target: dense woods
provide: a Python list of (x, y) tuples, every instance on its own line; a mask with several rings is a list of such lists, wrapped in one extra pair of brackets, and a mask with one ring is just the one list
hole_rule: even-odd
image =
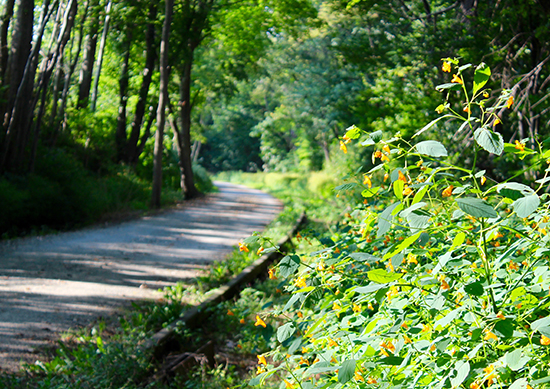
[[(345, 128), (355, 124), (368, 131), (385, 130), (407, 137), (424, 124), (439, 103), (439, 94), (434, 87), (445, 79), (440, 67), (441, 58), (460, 57), (464, 63), (490, 63), (494, 81), (490, 85), (493, 98), (503, 89), (511, 89), (516, 102), (513, 109), (499, 114), (514, 117), (498, 128), (507, 142), (529, 138), (528, 145), (549, 135), (548, 108), (549, 8), (544, 1), (489, 1), (255, 0), (237, 1), (218, 0), (136, 1), (88, 0), (2, 0), (0, 15), (0, 229), (2, 233), (44, 225), (62, 227), (88, 221), (127, 202), (138, 208), (161, 205), (161, 188), (179, 188), (186, 199), (198, 196), (204, 171), (243, 170), (307, 171), (325, 169), (341, 162), (334, 154)], [(467, 147), (473, 140), (469, 134), (441, 121), (434, 129), (440, 137), (452, 139), (452, 153), (468, 161)], [(498, 176), (502, 168), (488, 158), (483, 161), (489, 174)], [(365, 155), (348, 155), (359, 162)]]

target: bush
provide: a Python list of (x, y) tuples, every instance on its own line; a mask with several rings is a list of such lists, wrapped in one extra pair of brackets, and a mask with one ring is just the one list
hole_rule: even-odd
[(511, 107), (513, 98), (509, 91), (503, 91), (491, 107), (485, 87), (491, 72), (484, 63), (476, 67), (472, 89), (466, 89), (464, 74), (470, 66), (459, 66), (458, 61), (446, 58), (444, 68), (456, 71), (452, 81), (438, 88), (442, 90), (457, 90), (467, 97), (458, 110), (446, 102), (438, 107), (442, 119), (457, 121), (472, 131), (474, 160), (505, 154), (524, 161), (524, 172), (532, 176), (544, 171), (531, 186), (515, 181), (513, 176), (499, 183), (477, 167), (453, 165), (443, 144), (435, 140), (417, 141), (436, 121), (432, 122), (408, 140), (396, 135), (386, 140), (381, 132), (366, 134), (356, 127), (348, 129), (343, 142), (374, 146), (374, 169), (338, 187), (342, 192), (360, 189), (365, 202), (346, 215), (330, 238), (321, 239), (322, 248), (310, 254), (286, 256), (279, 265), (277, 274), (290, 297), (285, 306), (274, 309), (271, 314), (283, 322), (276, 332), (279, 346), (265, 355), (258, 375), (249, 383), (256, 386), (275, 374), (289, 388), (337, 388), (342, 386), (393, 388), (550, 388), (550, 297), (549, 242), (550, 214), (549, 195), (543, 190), (549, 179), (550, 152), (538, 144), (535, 150), (527, 148), (524, 142), (506, 143), (492, 127), (501, 120), (496, 113)]

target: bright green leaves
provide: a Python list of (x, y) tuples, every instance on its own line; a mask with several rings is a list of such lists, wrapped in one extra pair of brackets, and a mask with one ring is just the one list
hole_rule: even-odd
[(338, 381), (339, 383), (344, 384), (351, 380), (354, 377), (356, 365), (356, 360), (352, 359), (343, 362), (339, 370), (338, 375)]
[(447, 150), (440, 142), (436, 141), (429, 140), (425, 141), (419, 143), (415, 145), (415, 147), (419, 153), (425, 155), (433, 157), (444, 157), (448, 156)]
[(295, 327), (294, 323), (290, 322), (285, 324), (277, 329), (277, 340), (282, 343), (283, 342), (290, 338), (296, 331), (296, 327)]
[(391, 227), (392, 221), (393, 223), (394, 216), (402, 207), (401, 203), (398, 202), (391, 205), (384, 210), (380, 215), (378, 221), (378, 226), (377, 237), (380, 237), (386, 233)]
[(361, 131), (359, 128), (354, 125), (352, 125), (352, 126), (346, 129), (346, 132), (344, 138), (346, 138), (352, 140), (359, 138)]
[(470, 365), (468, 361), (458, 361), (455, 366), (454, 368), (455, 368), (456, 373), (451, 379), (451, 384), (452, 388), (457, 388), (465, 381), (468, 376), (470, 372)]
[(376, 283), (382, 284), (386, 284), (395, 281), (399, 279), (403, 276), (401, 273), (390, 273), (385, 270), (381, 269), (376, 269), (369, 271), (367, 274), (368, 279)]
[(523, 184), (514, 182), (509, 182), (497, 185), (497, 189), (498, 193), (514, 201), (512, 204), (514, 211), (520, 218), (525, 218), (529, 216), (537, 210), (540, 204), (540, 198), (531, 188)]
[(420, 238), (421, 232), (417, 232), (417, 233), (405, 239), (391, 251), (390, 251), (384, 255), (383, 259), (385, 260), (394, 256), (402, 252), (410, 246)]
[(484, 63), (480, 63), (476, 68), (474, 75), (474, 81), (473, 94), (474, 96), (483, 88), (490, 78), (491, 74), (490, 68)]
[(530, 326), (533, 331), (537, 331), (543, 335), (547, 337), (550, 337), (550, 316), (545, 317), (532, 322)]
[(479, 218), (497, 218), (498, 215), (492, 206), (485, 201), (481, 199), (477, 198), (457, 198), (456, 201), (460, 209), (464, 212), (474, 217)]
[(501, 134), (493, 131), (485, 127), (480, 127), (474, 131), (474, 137), (478, 145), (488, 152), (497, 155), (501, 155), (504, 149), (504, 141)]
[(279, 273), (283, 278), (287, 278), (293, 275), (298, 269), (300, 265), (300, 260), (299, 256), (295, 255), (287, 255), (280, 261), (279, 266)]

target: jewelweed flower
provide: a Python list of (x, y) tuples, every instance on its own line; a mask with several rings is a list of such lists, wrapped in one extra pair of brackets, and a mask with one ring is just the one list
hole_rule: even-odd
[(546, 337), (547, 336), (542, 335), (540, 341), (541, 345), (545, 345), (544, 346), (550, 345), (550, 338)]
[(404, 186), (403, 193), (402, 191), (403, 196), (407, 196), (411, 194), (412, 192), (413, 194), (413, 189), (407, 186), (405, 188)]
[(347, 153), (347, 148), (346, 144), (342, 141), (340, 141), (340, 150), (341, 150), (345, 153)]
[(357, 371), (356, 373), (355, 371), (354, 378), (357, 382), (358, 381), (364, 382), (365, 381), (360, 372)]
[(452, 83), (464, 84), (463, 83), (463, 82), (461, 78), (456, 74), (454, 74), (452, 79), (451, 82)]
[(389, 146), (388, 145), (384, 145), (383, 148), (383, 149), (386, 153), (390, 154), (391, 151)]
[(360, 313), (362, 311), (361, 306), (355, 303), (353, 303), (353, 308), (352, 306), (353, 312), (358, 313)]
[(245, 243), (240, 242), (238, 243), (239, 247), (239, 250), (242, 252), (249, 252), (249, 250)]
[(381, 349), (385, 349), (391, 351), (393, 354), (395, 351), (395, 347), (392, 343), (391, 341), (385, 342), (384, 341), (380, 343), (380, 345)]
[(491, 385), (495, 379), (496, 380), (498, 378), (498, 374), (496, 373), (494, 365), (490, 365), (482, 370), (486, 373), (486, 375), (485, 379), (488, 385)]
[(261, 256), (263, 251), (265, 250), (263, 249), (265, 248), (261, 247), (257, 250), (257, 253), (255, 253), (259, 256)]
[(521, 151), (524, 151), (525, 147), (525, 145), (519, 141), (517, 140), (515, 140), (515, 149), (517, 149)]
[(463, 111), (469, 114), (471, 114), (471, 111), (470, 106), (465, 106), (463, 109)]
[(262, 355), (257, 355), (258, 360), (258, 364), (263, 365), (267, 365), (267, 362), (264, 356)]
[(485, 176), (482, 176), (480, 180), (482, 186), (483, 184), (484, 186), (484, 184), (486, 181), (487, 180)]
[(474, 382), (470, 384), (469, 388), (472, 389), (480, 389), (480, 387), (478, 383), (476, 382)]
[(240, 321), (241, 324), (245, 324), (245, 319), (243, 318), (241, 318)]
[(442, 191), (442, 196), (445, 197), (450, 197), (452, 194), (454, 187), (453, 185), (449, 185), (446, 189)]
[(325, 270), (325, 266), (323, 261), (320, 261), (318, 264), (317, 269), (318, 271), (322, 271)]
[(451, 64), (449, 62), (445, 61), (444, 60), (442, 67), (442, 71), (445, 72), (450, 73), (451, 71)]
[(328, 346), (330, 347), (334, 347), (338, 346), (338, 343), (332, 339), (330, 337), (328, 340)]
[(371, 377), (370, 376), (367, 380), (367, 383), (370, 384), (377, 384), (377, 380)]
[(498, 337), (493, 333), (490, 331), (486, 331), (486, 333), (484, 337), (484, 340), (489, 341), (487, 340), (491, 340), (498, 341)]
[(405, 183), (409, 182), (408, 181), (407, 177), (403, 174), (401, 170), (399, 170), (398, 173), (398, 179), (403, 182)]
[(234, 316), (234, 313), (230, 310), (228, 310), (227, 313), (227, 315), (232, 316)]
[(306, 282), (304, 277), (299, 277), (295, 282), (295, 286), (300, 287), (298, 288), (303, 288), (307, 286)]
[(339, 311), (342, 309), (340, 305), (336, 302), (334, 302), (332, 308), (332, 310)]
[(369, 189), (372, 188), (372, 183), (370, 178), (366, 175), (364, 175), (363, 185), (369, 186), (368, 187)]
[(266, 328), (266, 323), (257, 315), (256, 314), (256, 319), (255, 326), (261, 326), (265, 328)]
[(272, 279), (273, 280), (278, 278), (275, 276), (275, 270), (274, 268), (270, 268), (268, 271), (269, 279)]
[(492, 126), (493, 124), (493, 128), (494, 127), (502, 122), (500, 120), (499, 118), (496, 118), (493, 123)]
[(418, 264), (417, 256), (411, 253), (409, 253), (406, 258), (407, 260), (407, 264)]
[(508, 266), (509, 270), (513, 271), (517, 271), (519, 268), (518, 264), (512, 261), (509, 261), (509, 262)]
[(484, 98), (488, 98), (489, 96), (489, 94), (486, 90), (484, 93), (483, 91), (483, 96)]
[(290, 389), (294, 388), (294, 385), (289, 382), (288, 380), (284, 379), (286, 389)]
[(499, 313), (495, 316), (498, 318), (502, 320), (506, 319), (505, 318), (505, 316), (501, 313), (503, 312), (497, 312)]
[(514, 97), (512, 96), (510, 96), (507, 101), (506, 105), (508, 109), (513, 105), (514, 101)]

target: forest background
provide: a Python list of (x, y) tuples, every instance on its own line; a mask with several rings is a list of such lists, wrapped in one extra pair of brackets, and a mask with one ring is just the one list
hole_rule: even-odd
[[(325, 171), (316, 187), (333, 188), (342, 169), (370, 168), (369, 148), (340, 153), (340, 139), (352, 123), (368, 132), (400, 133), (405, 139), (435, 117), (442, 96), (434, 87), (449, 80), (441, 69), (441, 58), (460, 57), (462, 63), (488, 63), (492, 71), (491, 96), (498, 96), (503, 89), (511, 89), (516, 103), (502, 115), (511, 116), (496, 127), (507, 143), (526, 139), (527, 147), (548, 136), (548, 76), (550, 7), (543, 1), (495, 1), (247, 0), (136, 0), (130, 1), (94, 0), (1, 0), (0, 16), (0, 234), (9, 237), (43, 229), (72, 227), (96, 221), (104, 215), (129, 210), (142, 210), (185, 197), (191, 198), (208, 189), (208, 174), (231, 170), (297, 172)], [(467, 162), (473, 139), (469, 132), (457, 130), (442, 121), (429, 130), (446, 143), (450, 155)], [(488, 157), (479, 162), (489, 177), (500, 178), (505, 172), (521, 168), (514, 162)]]

